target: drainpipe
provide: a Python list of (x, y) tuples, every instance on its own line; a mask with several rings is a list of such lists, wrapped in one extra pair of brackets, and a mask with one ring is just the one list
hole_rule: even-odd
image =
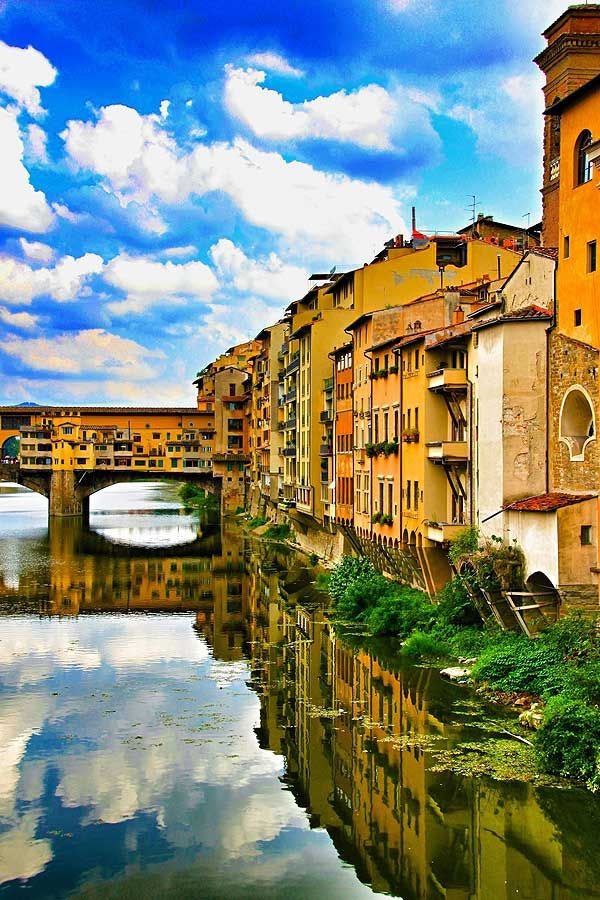
[(556, 327), (558, 308), (557, 281), (557, 271), (559, 263), (557, 259), (553, 275), (553, 287), (554, 301), (553, 318), (550, 325), (546, 330), (546, 376), (545, 405), (546, 441), (545, 442), (545, 492), (549, 494), (550, 484), (549, 465), (550, 461), (549, 446), (552, 424), (550, 420), (550, 342), (552, 333)]
[[(369, 397), (369, 426), (371, 430), (371, 438), (373, 438), (372, 424), (373, 418), (373, 380), (371, 376), (373, 370), (372, 365), (372, 358), (369, 352), (365, 349), (364, 356), (369, 359), (370, 365), (369, 380), (370, 384)], [(369, 457), (369, 472), (370, 476), (369, 487), (369, 529), (371, 532), (371, 528), (373, 513), (373, 457)]]

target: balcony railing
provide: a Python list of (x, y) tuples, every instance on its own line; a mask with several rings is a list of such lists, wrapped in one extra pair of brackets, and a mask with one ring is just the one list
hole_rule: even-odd
[(328, 457), (333, 455), (333, 446), (330, 444), (322, 444), (319, 448), (319, 455), (324, 457)]
[(426, 534), (427, 538), (438, 543), (447, 543), (455, 539), (457, 535), (467, 527), (466, 523), (455, 524), (432, 522), (428, 522)]
[(322, 410), (319, 418), (321, 423), (325, 423), (333, 421), (333, 410)]
[(294, 373), (299, 370), (300, 364), (300, 357), (299, 353), (295, 354), (288, 366), (286, 367), (285, 372), (286, 375), (290, 375)]
[(297, 394), (297, 390), (295, 387), (285, 394), (284, 399), (286, 403), (289, 402), (296, 400)]
[(296, 446), (294, 445), (292, 446), (288, 446), (283, 449), (283, 453), (284, 457), (294, 457), (296, 454)]
[(295, 429), (297, 421), (296, 417), (292, 417), (283, 422), (282, 428), (285, 430), (291, 429)]
[(440, 442), (427, 443), (427, 456), (429, 460), (435, 463), (449, 464), (452, 463), (466, 463), (469, 457), (469, 449), (466, 441), (444, 441)]
[(462, 368), (445, 368), (434, 371), (428, 374), (428, 388), (433, 391), (466, 391), (467, 385), (467, 381), (466, 370)]

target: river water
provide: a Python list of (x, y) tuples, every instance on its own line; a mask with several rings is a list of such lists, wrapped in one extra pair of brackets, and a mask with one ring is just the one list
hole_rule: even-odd
[(400, 667), (390, 645), (366, 646), (337, 633), (324, 617), (309, 568), (285, 548), (251, 539), (234, 527), (204, 524), (181, 508), (173, 487), (140, 484), (110, 489), (94, 497), (89, 530), (73, 520), (47, 522), (46, 503), (31, 493), (4, 487), (0, 493), (0, 897), (63, 898), (341, 898), (348, 900), (387, 893), (404, 898), (462, 900), (558, 900), (600, 896), (600, 802), (587, 792), (571, 787), (557, 788), (435, 771), (436, 750), (470, 735), (482, 712), (467, 690), (443, 682), (432, 669)]

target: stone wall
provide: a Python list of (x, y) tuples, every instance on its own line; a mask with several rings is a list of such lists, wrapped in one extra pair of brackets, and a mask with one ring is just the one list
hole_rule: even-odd
[(579, 611), (597, 617), (600, 615), (600, 606), (598, 584), (578, 585), (560, 585), (559, 590), (561, 601), (561, 616), (571, 611)]
[(600, 357), (599, 352), (588, 345), (575, 340), (556, 331), (551, 334), (549, 344), (549, 487), (551, 491), (583, 492), (598, 489), (600, 470), (600, 443), (597, 438), (586, 445), (584, 461), (571, 460), (568, 446), (563, 441), (559, 441), (561, 404), (568, 389), (573, 386), (582, 386), (592, 398), (596, 416), (596, 429), (598, 429), (600, 418), (600, 391), (598, 381)]

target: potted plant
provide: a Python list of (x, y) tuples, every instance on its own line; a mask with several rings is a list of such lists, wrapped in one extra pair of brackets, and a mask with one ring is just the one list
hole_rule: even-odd
[(382, 521), (382, 517), (381, 513), (377, 512), (373, 514), (372, 519), (372, 523), (374, 524), (378, 524)]
[(390, 366), (388, 371), (390, 375), (394, 374), (394, 375), (398, 373), (399, 369), (397, 364), (393, 364), (395, 365)]
[(365, 451), (368, 458), (371, 458), (376, 455), (376, 449), (374, 444), (370, 442), (365, 445)]

